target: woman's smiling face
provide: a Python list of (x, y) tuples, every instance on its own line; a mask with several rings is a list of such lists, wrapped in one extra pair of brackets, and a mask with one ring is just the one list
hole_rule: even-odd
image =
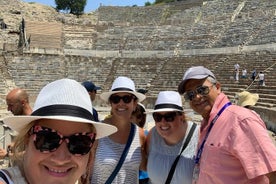
[[(24, 171), (27, 179), (30, 184), (38, 184), (36, 183), (45, 184), (53, 183), (66, 184), (74, 184), (86, 171), (88, 163), (90, 152), (88, 154), (80, 156), (76, 156), (70, 153), (67, 147), (66, 141), (63, 141), (56, 151), (51, 152), (47, 153), (43, 153), (36, 149), (34, 144), (33, 139), (35, 135), (31, 135), (27, 143), (24, 155)], [(38, 121), (38, 125), (53, 129), (65, 136), (69, 136), (73, 134), (85, 132), (92, 132), (91, 125), (84, 123), (66, 121), (60, 120), (55, 120), (43, 119)]]

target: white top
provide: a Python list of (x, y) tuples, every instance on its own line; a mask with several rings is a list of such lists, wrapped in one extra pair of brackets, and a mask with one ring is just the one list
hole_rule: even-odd
[(235, 64), (234, 66), (235, 70), (239, 70), (240, 67), (239, 64)]
[[(22, 176), (20, 171), (18, 167), (16, 166), (12, 167), (5, 168), (5, 171), (7, 171), (11, 177), (11, 178), (6, 174), (7, 173), (0, 170), (0, 172), (1, 172), (5, 175), (8, 180), (9, 184), (27, 184), (27, 183), (24, 177)], [(5, 180), (4, 179), (0, 177), (0, 181), (4, 183), (5, 183)]]
[[(10, 184), (14, 184), (10, 177), (4, 172), (0, 171), (1, 172), (5, 175), (9, 183)], [(7, 183), (5, 181), (1, 176), (0, 178), (0, 182)]]
[(245, 76), (246, 76), (247, 72), (247, 70), (245, 69), (243, 70), (242, 71), (242, 75)]
[(259, 73), (259, 80), (264, 80), (264, 73)]
[[(125, 144), (120, 144), (113, 141), (108, 137), (100, 138), (98, 145), (95, 158), (93, 171), (91, 184), (104, 184), (107, 180), (115, 168), (120, 158), (125, 147)], [(117, 174), (112, 183), (113, 184), (138, 184), (139, 174), (139, 168), (141, 161), (141, 147), (139, 133), (139, 129), (136, 125), (136, 130), (134, 138), (128, 153), (124, 162), (120, 170)]]
[[(175, 145), (171, 146), (167, 145), (162, 137), (158, 133), (155, 127), (152, 128), (152, 133), (150, 141), (150, 147), (147, 168), (148, 174), (152, 184), (164, 184), (167, 178), (168, 174), (175, 159), (180, 152), (193, 123), (188, 120), (188, 125), (184, 140)], [(186, 148), (182, 153), (182, 155), (178, 162), (173, 176), (170, 184), (192, 184), (192, 177), (194, 166), (194, 155), (196, 154), (197, 146), (199, 135), (199, 126), (197, 126), (189, 143)]]

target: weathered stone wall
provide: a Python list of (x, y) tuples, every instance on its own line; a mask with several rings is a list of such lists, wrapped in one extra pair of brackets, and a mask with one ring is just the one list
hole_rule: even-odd
[(254, 109), (262, 118), (264, 122), (265, 122), (268, 129), (276, 133), (276, 129), (275, 116), (275, 110), (270, 109), (270, 108), (254, 107)]

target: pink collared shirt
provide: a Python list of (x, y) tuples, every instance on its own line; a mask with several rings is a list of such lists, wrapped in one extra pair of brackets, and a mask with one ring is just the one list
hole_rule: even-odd
[[(274, 171), (276, 171), (276, 148), (268, 134), (265, 124), (257, 114), (248, 109), (240, 107), (235, 105), (231, 105), (222, 113), (215, 123), (206, 141), (200, 161), (200, 172), (197, 184), (231, 184), (235, 183), (240, 184), (246, 184), (250, 183), (259, 184), (265, 184), (269, 183), (268, 178), (264, 175)], [(216, 115), (221, 108), (229, 101), (225, 94), (221, 93), (218, 97), (212, 109), (208, 123), (201, 131), (200, 140), (200, 145), (206, 134), (210, 122)]]

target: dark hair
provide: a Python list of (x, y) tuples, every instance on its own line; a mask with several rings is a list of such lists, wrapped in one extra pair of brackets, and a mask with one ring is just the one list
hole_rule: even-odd
[(142, 105), (137, 104), (137, 106), (135, 110), (134, 112), (133, 110), (132, 116), (135, 116), (138, 120), (138, 122), (134, 122), (141, 128), (143, 128), (146, 122), (146, 116), (144, 107), (140, 106)]

